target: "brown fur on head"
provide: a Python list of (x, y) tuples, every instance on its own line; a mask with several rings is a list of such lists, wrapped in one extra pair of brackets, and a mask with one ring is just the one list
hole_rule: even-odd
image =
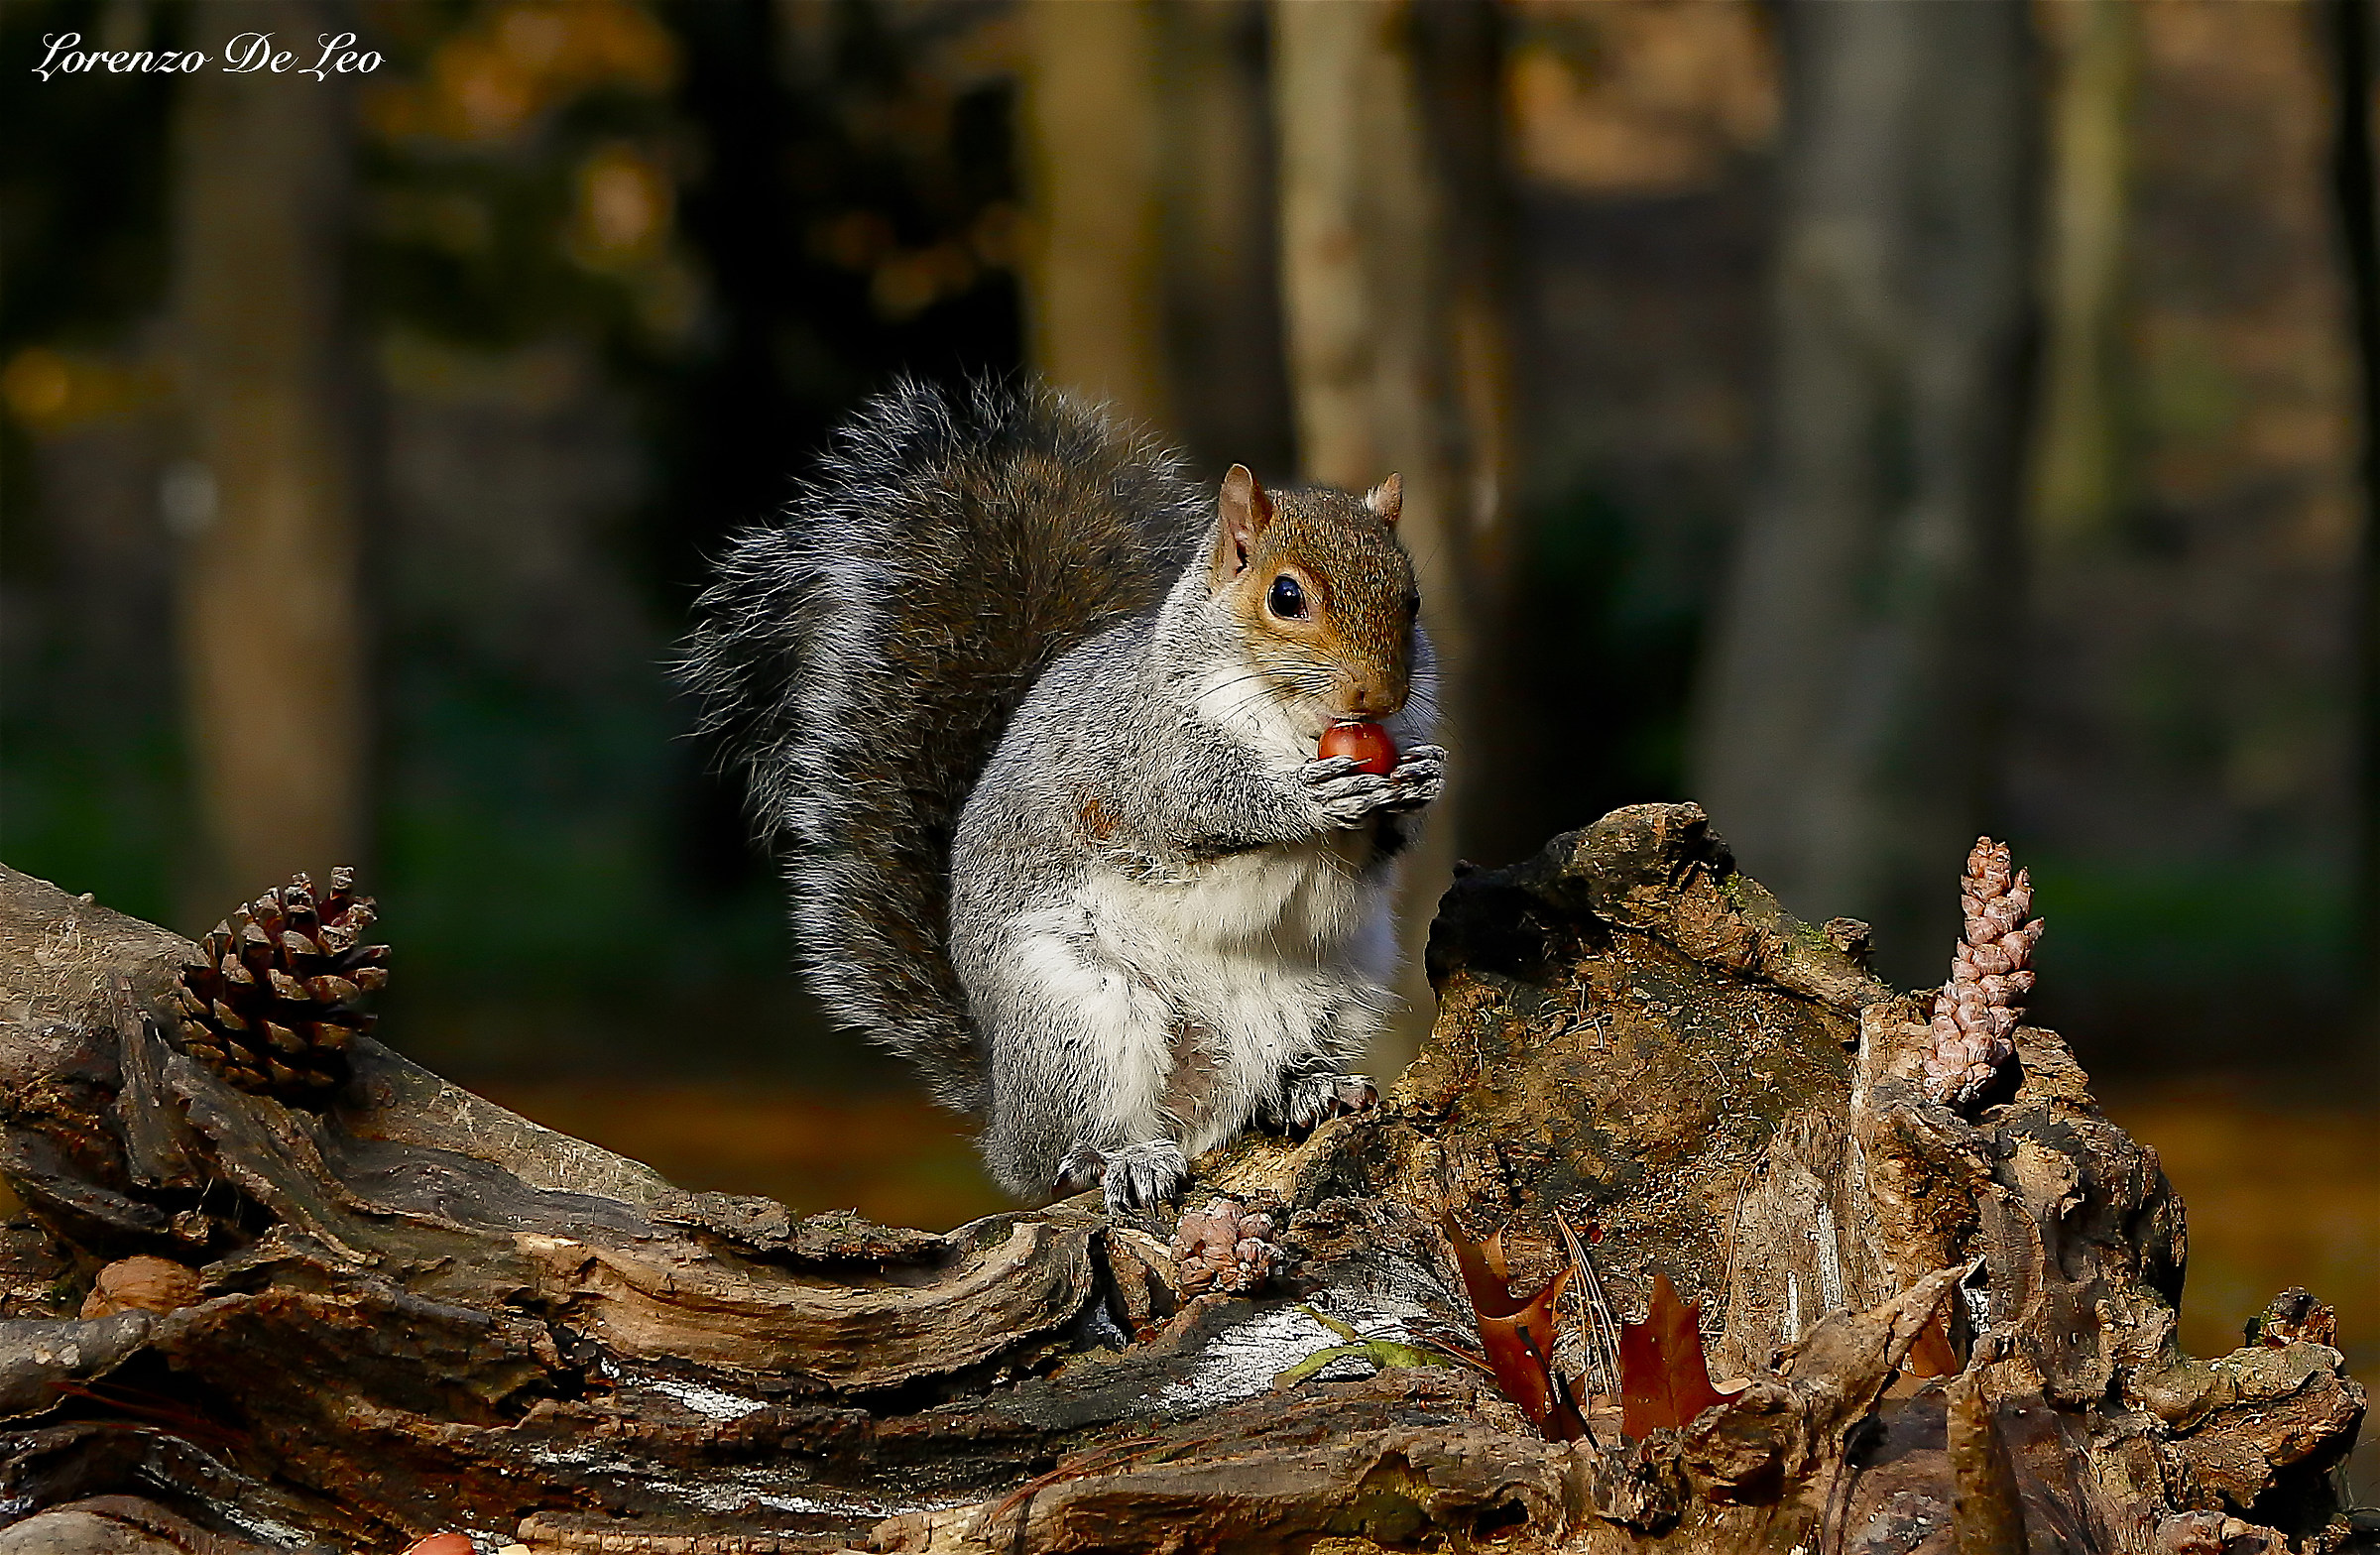
[(1401, 484), (1393, 474), (1362, 499), (1328, 487), (1266, 493), (1246, 466), (1229, 470), (1220, 489), (1211, 580), (1215, 596), (1240, 624), (1249, 657), (1267, 678), (1331, 720), (1377, 720), (1402, 710), (1410, 693), (1414, 633), (1419, 603), (1413, 568), (1394, 532), (1401, 507)]

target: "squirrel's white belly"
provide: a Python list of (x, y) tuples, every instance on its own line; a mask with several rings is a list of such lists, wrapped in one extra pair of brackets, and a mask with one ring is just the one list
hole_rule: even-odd
[[(1341, 833), (1311, 843), (1257, 850), (1217, 861), (1191, 878), (1148, 883), (1102, 871), (1080, 882), (1065, 902), (1042, 910), (1020, 947), (1027, 972), (1049, 998), (1074, 1006), (1075, 1025), (1104, 1058), (1095, 1110), (1118, 1122), (1130, 1138), (1188, 1130), (1178, 1140), (1193, 1155), (1238, 1134), (1259, 1107), (1279, 1102), (1283, 1077), (1290, 1070), (1352, 1058), (1377, 1029), (1394, 961), (1389, 883), (1357, 874), (1358, 838)], [(1197, 1117), (1166, 1118), (1168, 1080), (1184, 1061), (1214, 1065)]]
[(1117, 876), (1094, 884), (1096, 888), (1121, 887), (1132, 893), (1130, 916), (1173, 937), (1222, 949), (1261, 945), (1269, 955), (1298, 954), (1322, 961), (1339, 961), (1365, 933), (1387, 900), (1390, 891), (1379, 876), (1366, 881), (1359, 871), (1372, 844), (1368, 828), (1361, 831), (1335, 831), (1302, 843), (1278, 844), (1218, 858), (1187, 877), (1145, 883)]

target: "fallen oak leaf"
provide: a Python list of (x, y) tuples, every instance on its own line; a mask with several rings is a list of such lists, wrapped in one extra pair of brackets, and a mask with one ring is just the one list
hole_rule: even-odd
[(1467, 1237), (1450, 1216), (1442, 1216), (1442, 1227), (1453, 1251), (1476, 1316), (1485, 1353), (1497, 1386), (1552, 1441), (1575, 1441), (1586, 1434), (1586, 1425), (1568, 1385), (1552, 1368), (1556, 1345), (1555, 1308), (1576, 1267), (1565, 1267), (1533, 1296), (1524, 1301), (1512, 1297), (1498, 1231), (1478, 1243)]
[(1642, 1322), (1622, 1322), (1618, 1344), (1620, 1369), (1622, 1431), (1639, 1442), (1655, 1429), (1684, 1427), (1706, 1409), (1726, 1401), (1712, 1383), (1699, 1328), (1697, 1304), (1682, 1302), (1666, 1272), (1657, 1272), (1647, 1314)]

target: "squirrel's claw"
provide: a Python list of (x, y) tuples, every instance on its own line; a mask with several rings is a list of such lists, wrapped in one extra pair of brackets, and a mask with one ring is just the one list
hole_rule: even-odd
[(1086, 1139), (1078, 1142), (1060, 1160), (1052, 1187), (1052, 1195), (1059, 1198), (1070, 1197), (1101, 1181), (1108, 1161), (1108, 1155)]
[(1376, 1086), (1368, 1076), (1358, 1073), (1346, 1073), (1335, 1076), (1335, 1097), (1341, 1112), (1358, 1113), (1377, 1108), (1380, 1101), (1380, 1094)]
[(1331, 758), (1308, 763), (1299, 773), (1308, 794), (1324, 818), (1335, 827), (1354, 828), (1389, 802), (1394, 795), (1391, 778), (1359, 772), (1349, 758)]
[(1366, 1075), (1350, 1073), (1317, 1072), (1294, 1076), (1290, 1082), (1280, 1108), (1280, 1119), (1287, 1130), (1304, 1132), (1333, 1117), (1364, 1111), (1378, 1104), (1378, 1090)]
[(1061, 1165), (1061, 1175), (1069, 1174), (1086, 1154), (1099, 1159), (1100, 1178), (1107, 1207), (1112, 1215), (1123, 1216), (1172, 1202), (1179, 1194), (1189, 1169), (1187, 1159), (1178, 1143), (1169, 1139), (1155, 1139), (1127, 1144), (1103, 1153), (1086, 1144), (1078, 1144)]
[(1385, 807), (1398, 811), (1406, 811), (1423, 807), (1442, 796), (1446, 782), (1445, 772), (1446, 750), (1436, 745), (1423, 745), (1408, 749), (1385, 779), (1393, 791)]
[(1422, 808), (1444, 794), (1446, 751), (1441, 746), (1425, 745), (1409, 749), (1385, 778), (1361, 772), (1350, 758), (1340, 757), (1308, 762), (1300, 771), (1300, 778), (1324, 818), (1333, 826), (1352, 829), (1378, 812), (1402, 812)]

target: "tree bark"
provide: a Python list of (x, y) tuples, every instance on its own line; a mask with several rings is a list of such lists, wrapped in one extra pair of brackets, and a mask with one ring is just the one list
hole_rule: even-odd
[[(2020, 1028), (2017, 1062), (1973, 1117), (1934, 1104), (1918, 1082), (1923, 1007), (1892, 996), (1834, 938), (1796, 922), (1739, 873), (1695, 806), (1639, 806), (1558, 839), (1524, 865), (1460, 880), (1430, 942), (1444, 1015), (1428, 1050), (1380, 1108), (1326, 1123), (1302, 1140), (1254, 1136), (1202, 1161), (1188, 1201), (1266, 1195), (1278, 1206), (1277, 1282), (1251, 1296), (1188, 1295), (1162, 1224), (1112, 1224), (1089, 1197), (931, 1235), (670, 1186), (645, 1167), (507, 1114), (364, 1039), (353, 1084), (319, 1115), (228, 1089), (167, 1037), (165, 991), (184, 941), (0, 870), (0, 1170), (29, 1212), (0, 1221), (0, 1501), (59, 1551), (380, 1548), (450, 1527), (538, 1549), (701, 1554), (861, 1546), (890, 1551), (1504, 1548), (1606, 1552), (1998, 1548), (2241, 1551), (2345, 1538), (2324, 1471), (2349, 1447), (2364, 1402), (2309, 1299), (2233, 1357), (2192, 1362), (2172, 1342), (2183, 1255), (2181, 1210), (2151, 1155), (2103, 1119), (2055, 1034)], [(1575, 1261), (1550, 1363), (1585, 1403), (1583, 1439), (1551, 1442), (1497, 1388), (1443, 1227), (1498, 1240), (1518, 1294)], [(1599, 1338), (1637, 1314), (1660, 1274), (1697, 1299), (1725, 1396), (1686, 1424), (1621, 1435), (1619, 1396), (1643, 1385)]]
[(2026, 6), (2011, 0), (1955, 5), (1793, 5), (1784, 11), (1788, 87), (1775, 277), (1768, 473), (1746, 522), (1712, 641), (1696, 718), (1695, 784), (1749, 863), (1788, 902), (1872, 921), (1897, 977), (1915, 978), (1950, 932), (1940, 870), (1979, 831), (1993, 777), (1995, 602), (2022, 597), (2010, 576), (2029, 306), (2033, 116)]
[[(185, 533), (178, 581), (184, 719), (201, 825), (190, 899), (205, 904), (231, 898), (240, 884), (367, 857), (367, 627), (361, 601), (350, 384), (340, 352), (351, 131), (345, 79), (210, 69), (187, 76), (177, 144), (176, 279), (179, 357), (193, 460), (176, 476), (168, 513)], [(243, 11), (237, 26), (195, 41), (215, 55), (233, 30), (269, 31), (291, 48), (337, 32), (334, 7), (312, 0), (266, 0)]]

